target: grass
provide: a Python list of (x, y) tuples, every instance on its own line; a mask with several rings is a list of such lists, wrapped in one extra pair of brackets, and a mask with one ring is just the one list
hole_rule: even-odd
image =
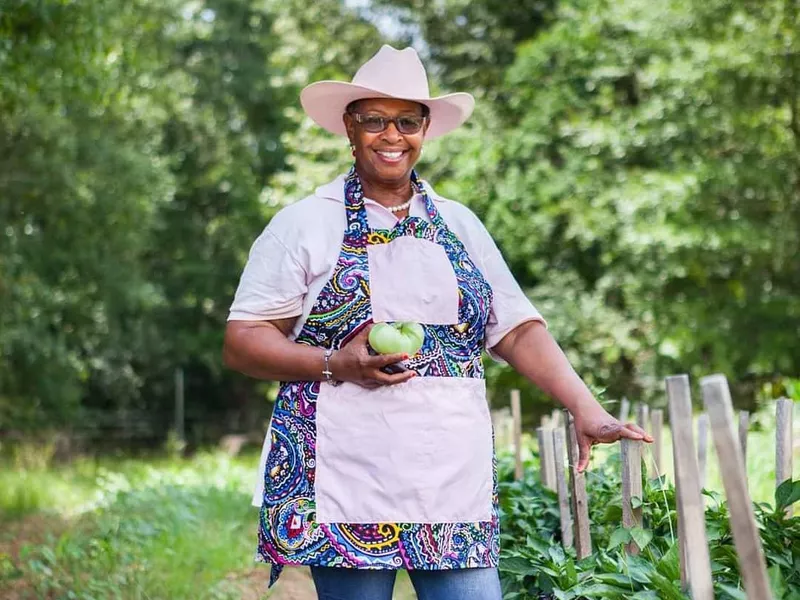
[[(242, 585), (262, 591), (267, 567), (253, 565), (257, 512), (249, 502), (258, 455), (248, 454), (232, 459), (221, 453), (201, 453), (187, 459), (165, 456), (145, 458), (80, 458), (66, 465), (52, 465), (50, 449), (21, 445), (0, 461), (0, 594), (1, 598), (106, 599), (220, 599), (244, 598)], [(751, 429), (748, 447), (748, 480), (754, 501), (773, 503), (774, 488), (774, 423), (767, 414), (761, 414)], [(709, 438), (707, 490), (723, 491), (712, 443)], [(400, 572), (395, 598), (405, 600), (415, 598), (406, 573)], [(664, 432), (665, 469), (671, 477), (671, 449), (669, 431)], [(601, 464), (608, 448), (594, 448), (594, 463)], [(800, 455), (795, 452), (794, 479), (800, 479)], [(526, 455), (536, 445), (527, 437)], [(245, 596), (255, 599), (265, 595), (256, 593)]]
[[(160, 456), (147, 459), (118, 458), (78, 459), (67, 465), (49, 466), (7, 458), (0, 467), (0, 598), (165, 599), (200, 599), (219, 600), (245, 597), (242, 586), (249, 587), (247, 598), (272, 597), (280, 598), (280, 594), (263, 594), (268, 567), (253, 564), (258, 511), (249, 504), (258, 456), (252, 453), (233, 459), (218, 452), (202, 453), (188, 459)], [(396, 597), (405, 600), (413, 597), (407, 577), (399, 576)], [(299, 580), (308, 587), (307, 578)]]
[(0, 478), (2, 517), (8, 525), (24, 516), (48, 515), (63, 518), (63, 532), (39, 532), (45, 539), (29, 545), (20, 545), (19, 540), (0, 539), (0, 543), (10, 547), (16, 540), (16, 556), (1, 557), (0, 585), (23, 587), (30, 598), (227, 598), (221, 586), (227, 573), (252, 566), (256, 512), (249, 504), (248, 487), (252, 478), (254, 457), (232, 460), (220, 454), (203, 454), (189, 460), (162, 458), (147, 460), (102, 460), (82, 459), (62, 468), (4, 469)]

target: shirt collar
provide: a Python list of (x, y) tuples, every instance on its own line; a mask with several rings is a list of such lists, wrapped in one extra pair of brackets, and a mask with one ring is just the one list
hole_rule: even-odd
[[(341, 175), (332, 181), (316, 188), (315, 195), (319, 197), (335, 200), (344, 203), (344, 187), (346, 176)], [(442, 201), (427, 181), (422, 180), (422, 184), (426, 190), (431, 199), (435, 201)]]

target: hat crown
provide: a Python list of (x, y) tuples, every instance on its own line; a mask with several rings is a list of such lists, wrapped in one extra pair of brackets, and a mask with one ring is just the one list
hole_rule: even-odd
[(389, 96), (404, 97), (410, 97), (424, 99), (430, 98), (429, 86), (426, 71), (416, 51), (411, 47), (400, 50), (384, 44), (379, 51), (357, 71), (352, 81), (353, 84), (373, 89)]

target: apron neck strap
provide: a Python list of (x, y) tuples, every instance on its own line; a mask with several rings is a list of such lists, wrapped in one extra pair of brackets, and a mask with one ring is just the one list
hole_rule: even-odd
[[(359, 177), (354, 167), (352, 167), (345, 179), (344, 190), (347, 224), (345, 239), (352, 246), (365, 246), (369, 229), (364, 200), (363, 188)], [(415, 170), (412, 170), (411, 177), (412, 187), (416, 193), (421, 194), (428, 215), (432, 223), (438, 227), (446, 228), (446, 225), (438, 210), (418, 176)]]
[(419, 178), (415, 170), (412, 170), (411, 177), (412, 187), (421, 195), (431, 222), (437, 227), (446, 228), (446, 225), (444, 221), (422, 182)]

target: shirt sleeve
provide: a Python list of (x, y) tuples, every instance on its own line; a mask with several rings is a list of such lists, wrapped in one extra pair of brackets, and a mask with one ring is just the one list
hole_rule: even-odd
[(256, 240), (251, 248), (248, 259), (240, 279), (228, 317), (228, 321), (245, 320), (272, 320), (292, 317), (301, 315), (303, 311), (303, 302), (308, 290), (306, 270), (287, 246), (281, 240), (272, 229), (270, 224)]
[(493, 299), (486, 329), (486, 347), (488, 352), (493, 358), (498, 359), (491, 351), (505, 336), (521, 324), (530, 321), (539, 321), (547, 327), (546, 321), (525, 294), (514, 277), (496, 244), (486, 229), (480, 224), (483, 239), (481, 245), (483, 249), (481, 260), (483, 273), (493, 291)]

